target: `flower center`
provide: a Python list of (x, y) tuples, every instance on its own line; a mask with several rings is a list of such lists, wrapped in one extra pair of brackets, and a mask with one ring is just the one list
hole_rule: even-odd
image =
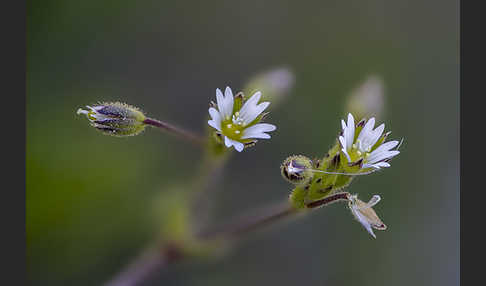
[(368, 158), (371, 152), (369, 151), (371, 150), (363, 150), (361, 143), (358, 139), (356, 142), (356, 143), (353, 144), (350, 151), (348, 152), (352, 162), (354, 162), (362, 158), (366, 159), (367, 158)]
[(226, 120), (224, 121), (223, 121), (221, 126), (223, 134), (231, 139), (236, 140), (240, 140), (243, 132), (244, 127), (243, 126), (239, 124), (234, 124), (235, 120)]
[(244, 126), (245, 126), (244, 121), (240, 116), (239, 112), (236, 112), (232, 117), (232, 122), (237, 125)]

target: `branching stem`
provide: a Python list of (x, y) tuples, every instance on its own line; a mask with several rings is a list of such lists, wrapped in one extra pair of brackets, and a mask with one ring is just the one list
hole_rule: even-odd
[[(106, 284), (104, 286), (133, 286), (138, 285), (156, 272), (160, 271), (172, 263), (176, 262), (187, 257), (183, 249), (175, 243), (149, 249), (123, 271)], [(196, 237), (201, 241), (211, 241), (217, 239), (225, 239), (231, 241), (236, 240), (242, 236), (258, 230), (265, 226), (271, 225), (281, 221), (285, 218), (298, 213), (302, 213), (306, 209), (300, 210), (294, 208), (287, 202), (286, 202), (275, 207), (265, 208), (266, 212), (255, 216), (253, 211), (251, 215), (240, 217), (218, 228), (200, 233)], [(347, 201), (350, 194), (346, 192), (342, 192), (326, 197), (323, 199), (306, 204), (307, 210), (307, 211), (339, 201)]]

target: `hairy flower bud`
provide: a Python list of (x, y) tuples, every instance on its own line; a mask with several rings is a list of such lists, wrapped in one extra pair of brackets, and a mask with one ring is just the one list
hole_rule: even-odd
[(80, 108), (77, 110), (77, 114), (84, 114), (89, 120), (91, 125), (105, 134), (120, 137), (137, 135), (144, 130), (145, 126), (144, 121), (146, 118), (144, 114), (137, 108), (120, 102), (116, 102), (112, 103), (102, 103), (92, 106), (86, 106), (89, 110), (85, 110)]
[(346, 106), (346, 111), (353, 114), (359, 118), (366, 118), (373, 117), (380, 118), (383, 116), (385, 96), (384, 93), (384, 83), (382, 78), (376, 75), (371, 75), (359, 86), (352, 91), (347, 101)]
[(295, 75), (290, 69), (283, 67), (268, 70), (255, 75), (254, 77), (249, 80), (244, 89), (245, 93), (250, 94), (256, 90), (260, 90), (263, 95), (263, 100), (271, 101), (273, 105), (278, 104), (283, 101), (284, 97), (285, 99), (289, 93), (295, 82)]
[(281, 173), (284, 178), (285, 179), (293, 184), (300, 185), (305, 184), (309, 182), (313, 176), (312, 165), (313, 167), (312, 160), (305, 156), (301, 155), (296, 155), (288, 157), (282, 164), (281, 167)]

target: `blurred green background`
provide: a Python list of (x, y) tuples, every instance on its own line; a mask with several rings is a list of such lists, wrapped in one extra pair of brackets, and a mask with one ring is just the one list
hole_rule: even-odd
[(248, 210), (285, 199), (292, 188), (280, 177), (279, 164), (289, 155), (322, 156), (333, 143), (345, 113), (346, 99), (351, 91), (371, 74), (382, 75), (385, 86), (385, 115), (382, 119), (394, 138), (405, 138), (400, 154), (385, 171), (356, 179), (347, 190), (366, 201), (374, 194), (381, 194), (382, 200), (375, 209), (389, 228), (378, 232), (376, 241), (355, 221), (343, 204), (333, 204), (306, 217), (249, 237), (227, 256), (208, 262), (189, 262), (176, 265), (144, 285), (387, 285), (459, 285), (459, 1), (384, 1), (143, 1), (47, 1), (28, 1), (27, 32), (27, 93), (26, 220), (29, 285), (100, 285), (133, 259), (158, 231), (160, 226), (154, 215), (154, 202), (169, 186), (190, 179), (202, 154), (192, 146), (155, 130), (148, 130), (139, 136), (121, 139), (102, 135), (75, 113), (78, 108), (101, 101), (120, 100), (139, 107), (149, 115), (202, 133), (206, 127), (208, 102), (215, 99), (215, 89), (229, 85), (237, 92), (254, 73), (283, 64), (294, 70), (296, 81), (288, 100), (271, 111), (267, 121), (278, 126), (270, 141), (262, 141), (250, 150), (232, 156), (216, 188), (214, 223), (221, 222)]

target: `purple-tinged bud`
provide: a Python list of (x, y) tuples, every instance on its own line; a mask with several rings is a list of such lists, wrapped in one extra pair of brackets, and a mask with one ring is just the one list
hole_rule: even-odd
[(102, 103), (92, 106), (85, 106), (89, 109), (85, 110), (80, 108), (77, 110), (77, 114), (84, 114), (89, 120), (91, 125), (105, 134), (120, 137), (131, 136), (136, 135), (143, 131), (146, 125), (144, 124), (145, 116), (138, 108), (119, 102), (112, 103)]

